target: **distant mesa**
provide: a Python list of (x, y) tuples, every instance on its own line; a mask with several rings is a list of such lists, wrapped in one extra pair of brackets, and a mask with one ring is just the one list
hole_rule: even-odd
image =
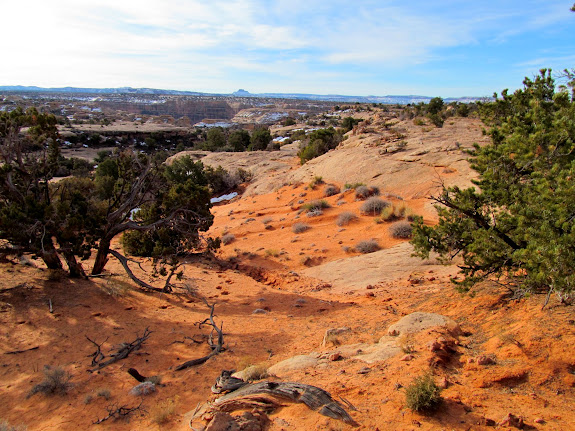
[(241, 96), (247, 97), (251, 96), (251, 93), (243, 89), (239, 89), (239, 90), (233, 93), (231, 93), (235, 96), (236, 96), (243, 97)]

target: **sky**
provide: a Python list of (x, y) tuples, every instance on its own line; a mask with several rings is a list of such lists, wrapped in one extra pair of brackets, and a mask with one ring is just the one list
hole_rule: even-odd
[(525, 76), (532, 77), (544, 66), (557, 71), (575, 67), (575, 13), (568, 11), (574, 0), (400, 0), (76, 0), (28, 0), (24, 1), (3, 1), (0, 10), (2, 25), (0, 85), (33, 85), (47, 87), (141, 87), (221, 93), (231, 93), (241, 88), (253, 93), (270, 92), (357, 95), (422, 95), (434, 97), (489, 96), (506, 88), (519, 89)]

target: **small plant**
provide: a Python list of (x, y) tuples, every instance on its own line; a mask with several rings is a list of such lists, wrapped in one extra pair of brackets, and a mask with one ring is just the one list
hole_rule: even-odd
[(324, 196), (327, 197), (333, 196), (339, 193), (340, 193), (340, 188), (334, 185), (327, 185), (324, 190)]
[(108, 294), (113, 297), (122, 297), (126, 295), (132, 289), (132, 285), (128, 282), (120, 277), (110, 277), (105, 285), (101, 285), (104, 291)]
[(313, 200), (306, 204), (302, 205), (302, 209), (309, 212), (309, 211), (313, 211), (319, 209), (324, 209), (329, 208), (331, 207), (329, 203), (327, 201), (323, 200)]
[(227, 245), (231, 243), (235, 240), (235, 235), (230, 233), (227, 233), (221, 237), (221, 242), (223, 245)]
[(355, 251), (361, 253), (365, 254), (374, 252), (380, 250), (380, 247), (376, 240), (363, 240), (356, 244), (355, 249)]
[(393, 206), (388, 206), (382, 210), (379, 216), (375, 220), (375, 222), (379, 224), (381, 223), (393, 221), (395, 218), (395, 214)]
[(152, 422), (161, 425), (166, 423), (169, 421), (170, 417), (174, 415), (179, 400), (179, 396), (175, 396), (174, 398), (169, 398), (154, 405), (150, 410), (150, 417)]
[(104, 400), (109, 400), (111, 397), (111, 391), (108, 389), (99, 389), (96, 394), (97, 396), (106, 399)]
[(432, 411), (438, 407), (441, 401), (441, 397), (440, 395), (441, 389), (436, 385), (432, 376), (429, 373), (422, 376), (415, 378), (409, 386), (407, 386), (405, 391), (406, 397), (406, 403), (408, 408), (414, 411), (421, 412), (428, 412)]
[(367, 200), (361, 205), (360, 210), (361, 214), (375, 216), (381, 213), (387, 207), (391, 206), (391, 203), (375, 197), (372, 197)]
[(278, 250), (274, 249), (268, 249), (265, 251), (265, 255), (268, 257), (279, 257), (280, 253)]
[(309, 217), (314, 217), (321, 216), (323, 213), (324, 212), (320, 209), (314, 209), (307, 212), (306, 211), (306, 216)]
[(135, 396), (143, 396), (148, 395), (156, 391), (156, 387), (154, 383), (147, 381), (144, 382), (139, 384), (134, 387), (130, 390), (130, 394), (134, 395)]
[(61, 269), (49, 269), (48, 272), (47, 277), (48, 281), (52, 281), (57, 282), (61, 281), (65, 276), (67, 274)]
[(59, 367), (53, 368), (49, 366), (45, 366), (43, 372), (45, 377), (42, 382), (34, 386), (28, 395), (29, 397), (37, 393), (41, 393), (48, 396), (57, 395), (65, 395), (72, 386), (70, 382), (71, 376), (67, 371)]
[(346, 211), (347, 212), (340, 213), (337, 218), (335, 223), (339, 226), (345, 226), (347, 225), (358, 218), (354, 213)]
[(365, 186), (365, 184), (360, 182), (355, 182), (357, 183), (347, 183), (344, 185), (344, 189), (347, 190), (354, 190), (361, 186)]
[(407, 222), (397, 222), (390, 226), (389, 231), (392, 237), (398, 239), (407, 239), (411, 238), (412, 234), (412, 227), (411, 223)]
[(372, 187), (363, 186), (363, 185), (356, 188), (355, 189), (355, 195), (356, 199), (363, 200), (367, 199), (369, 197), (374, 196), (378, 196), (380, 193), (379, 188), (371, 186)]
[(296, 223), (292, 225), (292, 232), (296, 233), (297, 234), (302, 233), (310, 229), (312, 227), (311, 226), (305, 223)]
[(310, 182), (309, 186), (311, 189), (315, 189), (315, 187), (324, 183), (323, 178), (320, 176), (315, 176), (311, 182)]
[(242, 371), (242, 376), (243, 380), (247, 381), (251, 381), (260, 380), (269, 377), (268, 368), (264, 365), (250, 365)]
[(426, 125), (426, 122), (421, 118), (416, 118), (413, 120), (413, 124), (418, 126), (422, 126)]

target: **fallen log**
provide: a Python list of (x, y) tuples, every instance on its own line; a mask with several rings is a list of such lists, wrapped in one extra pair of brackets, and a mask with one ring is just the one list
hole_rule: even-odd
[(212, 416), (218, 412), (230, 412), (255, 408), (265, 411), (270, 411), (283, 406), (283, 402), (302, 403), (312, 410), (330, 418), (342, 421), (353, 426), (359, 426), (356, 422), (338, 402), (332, 398), (328, 392), (320, 388), (313, 386), (296, 382), (281, 382), (263, 381), (244, 386), (217, 399), (213, 403), (208, 403), (194, 414), (190, 422), (191, 428), (195, 418), (205, 415)]

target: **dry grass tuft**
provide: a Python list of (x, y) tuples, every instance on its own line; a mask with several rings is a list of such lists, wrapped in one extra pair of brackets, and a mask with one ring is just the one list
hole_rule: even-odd
[(43, 371), (44, 375), (44, 380), (40, 383), (34, 386), (29, 393), (28, 398), (37, 393), (41, 393), (47, 396), (60, 395), (66, 395), (69, 390), (73, 386), (70, 382), (71, 376), (67, 371), (59, 367), (53, 368), (49, 366), (45, 366)]
[(169, 398), (154, 405), (150, 410), (150, 418), (153, 423), (160, 425), (167, 423), (174, 414), (176, 410), (179, 400), (179, 396), (172, 397), (174, 398)]

